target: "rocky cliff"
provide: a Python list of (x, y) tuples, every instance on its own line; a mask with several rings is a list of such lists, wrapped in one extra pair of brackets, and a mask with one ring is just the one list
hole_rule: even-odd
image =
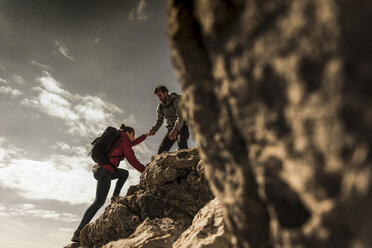
[(154, 156), (151, 162), (141, 176), (139, 185), (130, 187), (126, 196), (121, 198), (118, 202), (108, 205), (103, 214), (94, 221), (82, 229), (80, 237), (80, 244), (70, 244), (65, 248), (96, 248), (101, 247), (110, 248), (139, 247), (143, 248), (166, 247), (230, 247), (231, 236), (224, 228), (222, 208), (212, 194), (204, 175), (204, 165), (199, 156), (197, 148), (193, 148)]
[(188, 1), (170, 0), (168, 11), (169, 26), (168, 33), (174, 65), (183, 88), (185, 116), (200, 147), (201, 156), (205, 162), (206, 177), (214, 194), (218, 197), (225, 212), (225, 222), (231, 232), (235, 247), (325, 247), (371, 247), (372, 241), (372, 121), (372, 29), (372, 2), (367, 0), (348, 1), (344, 0), (194, 0)]

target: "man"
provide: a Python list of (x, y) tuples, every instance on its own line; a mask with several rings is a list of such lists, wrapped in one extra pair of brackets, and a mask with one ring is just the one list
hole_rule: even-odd
[(189, 133), (188, 126), (186, 125), (181, 113), (180, 105), (180, 101), (181, 95), (174, 93), (169, 94), (168, 90), (165, 86), (161, 85), (154, 88), (154, 95), (156, 95), (160, 101), (159, 105), (157, 107), (157, 119), (154, 125), (149, 132), (149, 135), (155, 135), (161, 126), (165, 118), (167, 121), (167, 130), (168, 130), (161, 143), (158, 150), (158, 154), (159, 154), (165, 151), (169, 151), (177, 139), (179, 148), (181, 149), (188, 148), (187, 141), (189, 137)]

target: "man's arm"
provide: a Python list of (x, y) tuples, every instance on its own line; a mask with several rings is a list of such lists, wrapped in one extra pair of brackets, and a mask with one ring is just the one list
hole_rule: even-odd
[(177, 118), (174, 126), (173, 129), (177, 130), (178, 133), (181, 130), (182, 126), (184, 123), (184, 117), (183, 119), (180, 103), (181, 96), (175, 99), (173, 105), (176, 111)]
[(159, 129), (163, 123), (164, 119), (164, 114), (162, 110), (161, 104), (159, 104), (157, 108), (157, 119), (154, 125), (151, 129), (152, 131), (156, 133)]

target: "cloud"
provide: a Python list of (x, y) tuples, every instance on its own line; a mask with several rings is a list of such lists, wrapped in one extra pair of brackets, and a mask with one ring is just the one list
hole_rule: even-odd
[(13, 81), (20, 84), (25, 84), (25, 80), (22, 76), (15, 74), (12, 78)]
[(37, 108), (41, 111), (46, 113), (52, 117), (68, 120), (72, 122), (77, 121), (79, 118), (77, 114), (72, 110), (72, 104), (65, 99), (61, 96), (57, 94), (49, 92), (44, 89), (39, 89), (40, 93), (38, 98), (30, 99), (24, 99), (21, 103), (21, 105), (33, 107)]
[(39, 218), (33, 220), (22, 218), (15, 216), (5, 217), (7, 216), (0, 216), (0, 223), (1, 221), (0, 229), (1, 247), (13, 248), (18, 247), (34, 247), (41, 248), (64, 247), (67, 242), (66, 241), (70, 239), (72, 234), (75, 229), (69, 230), (68, 226), (76, 228), (74, 223), (70, 223), (62, 222), (60, 225), (58, 222), (48, 219), (44, 220)]
[(150, 149), (148, 145), (148, 141), (145, 141), (140, 144), (136, 146), (133, 147), (133, 151), (134, 150), (136, 155), (138, 159), (141, 163), (145, 164), (151, 161), (151, 156), (153, 153)]
[(57, 142), (56, 144), (51, 147), (57, 151), (60, 151), (64, 153), (62, 154), (70, 154), (81, 157), (87, 157), (89, 150), (87, 147), (81, 146), (72, 146), (64, 142)]
[(15, 156), (16, 155), (22, 155), (22, 150), (15, 147), (7, 143), (6, 139), (0, 137), (0, 161), (3, 161), (5, 164), (11, 158)]
[(48, 92), (58, 94), (67, 97), (71, 95), (69, 92), (61, 88), (61, 84), (54, 79), (48, 72), (44, 71), (44, 75), (37, 79), (41, 84), (42, 87)]
[(8, 82), (4, 79), (0, 77), (0, 82), (5, 83), (6, 83)]
[(60, 142), (56, 143), (54, 146), (53, 144), (53, 149), (65, 151), (63, 152), (70, 152), (72, 149), (73, 148), (69, 145), (63, 142)]
[(7, 206), (3, 204), (0, 204), (0, 216), (8, 216), (6, 217), (16, 216), (18, 217), (23, 216), (34, 217), (44, 219), (68, 223), (79, 221), (79, 217), (74, 214), (69, 213), (65, 212), (59, 213), (53, 210), (49, 210), (37, 208), (34, 204), (30, 204), (26, 203), (24, 204), (19, 204)]
[(65, 45), (58, 41), (55, 41), (55, 45), (57, 46), (57, 51), (65, 57), (70, 60), (73, 61), (76, 59), (71, 55), (70, 54), (69, 50)]
[[(20, 104), (27, 107), (32, 108), (47, 114), (52, 118), (56, 118), (61, 120), (69, 127), (68, 132), (83, 137), (87, 137), (91, 138), (96, 136), (109, 125), (118, 125), (120, 122), (120, 117), (125, 113), (122, 109), (98, 96), (73, 94), (62, 88), (62, 85), (53, 78), (48, 72), (44, 71), (42, 76), (35, 80), (40, 83), (40, 86), (33, 88), (33, 91), (37, 93), (37, 96), (23, 99)], [(136, 123), (134, 115), (128, 117), (128, 122), (132, 123)]]
[(150, 16), (147, 12), (146, 14), (147, 2), (146, 4), (145, 0), (139, 0), (138, 5), (132, 8), (129, 14), (129, 21), (132, 22), (137, 22), (142, 23), (149, 19), (150, 17)]
[[(65, 150), (74, 150), (77, 152), (64, 155), (58, 154), (53, 154), (47, 159), (43, 161), (32, 160), (25, 157), (25, 152), (8, 144), (4, 138), (0, 138), (0, 185), (6, 188), (10, 188), (18, 190), (18, 195), (26, 199), (39, 200), (55, 200), (72, 204), (76, 204), (91, 203), (95, 195), (96, 185), (96, 181), (93, 177), (91, 170), (93, 162), (87, 154), (88, 148), (77, 147), (77, 148), (61, 143), (56, 147), (64, 147)], [(140, 174), (129, 168), (130, 176), (123, 189), (122, 194), (126, 192), (130, 185), (138, 184)], [(124, 162), (121, 167), (126, 167)], [(51, 213), (50, 218), (54, 217)]]
[(0, 93), (1, 93), (12, 96), (15, 97), (13, 96), (18, 96), (23, 94), (20, 90), (13, 88), (10, 86), (0, 86)]
[(54, 70), (51, 66), (42, 64), (34, 60), (31, 60), (31, 64), (37, 67), (43, 71), (54, 71)]
[(25, 118), (33, 120), (36, 120), (40, 118), (40, 115), (35, 113), (28, 113), (24, 115)]

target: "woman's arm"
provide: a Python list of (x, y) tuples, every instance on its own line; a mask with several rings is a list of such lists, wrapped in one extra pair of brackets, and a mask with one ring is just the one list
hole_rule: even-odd
[(139, 144), (146, 139), (147, 136), (144, 134), (135, 139), (131, 142), (132, 144), (132, 146), (138, 145)]
[(136, 157), (132, 148), (128, 146), (124, 146), (123, 150), (124, 154), (125, 157), (130, 164), (141, 173), (145, 170), (145, 166), (138, 161)]

